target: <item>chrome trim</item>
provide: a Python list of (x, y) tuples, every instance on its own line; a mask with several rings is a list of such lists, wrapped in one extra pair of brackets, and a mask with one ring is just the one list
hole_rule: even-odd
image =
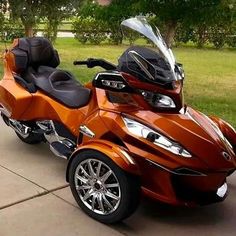
[[(76, 143), (69, 139), (65, 137), (59, 135), (56, 131), (55, 126), (52, 120), (43, 120), (41, 121), (36, 121), (37, 126), (42, 130), (44, 131), (44, 136), (46, 140), (49, 144), (55, 141), (63, 142), (67, 141), (71, 143), (74, 146), (76, 146)], [(65, 146), (71, 147), (71, 145), (67, 145)]]
[(123, 79), (125, 78), (118, 72), (114, 71), (113, 73), (109, 72), (111, 73), (107, 72), (101, 72), (97, 73), (97, 74), (94, 79), (95, 80), (97, 80), (100, 75), (114, 75), (119, 76)]
[(46, 133), (50, 133), (53, 132), (52, 125), (51, 127), (51, 122), (47, 120), (42, 120), (44, 121), (36, 121), (36, 125), (42, 130)]
[(79, 128), (79, 131), (83, 134), (91, 138), (94, 138), (95, 136), (95, 135), (87, 126), (83, 125), (82, 124)]
[(55, 142), (58, 142), (72, 150), (74, 150), (76, 146), (76, 145), (73, 141), (59, 135), (58, 134), (56, 131), (55, 126), (52, 120), (44, 120), (42, 121), (37, 121), (36, 123), (40, 129), (44, 131), (44, 136), (46, 140), (49, 144), (50, 149), (55, 156), (60, 157), (64, 159), (68, 159), (68, 157), (63, 155), (54, 148), (51, 144)]
[(29, 135), (31, 131), (31, 128), (25, 125), (18, 121), (13, 119), (9, 119), (9, 126), (13, 129), (20, 135), (24, 138), (27, 138)]
[(179, 173), (173, 170), (171, 170), (153, 161), (149, 159), (147, 159), (145, 160), (159, 168), (164, 170), (172, 174), (178, 175), (181, 176), (207, 176), (207, 175), (194, 170), (192, 170), (188, 168), (183, 167), (183, 169), (187, 169), (196, 173), (197, 174), (189, 174)]
[[(52, 120), (45, 120), (41, 121), (37, 121), (36, 123), (40, 129), (44, 131), (44, 136), (47, 142), (50, 144), (56, 141), (57, 142), (59, 142), (71, 149), (76, 147), (76, 143), (69, 139), (65, 137), (59, 135), (56, 131), (55, 126)], [(58, 156), (52, 149), (51, 151), (57, 156)]]

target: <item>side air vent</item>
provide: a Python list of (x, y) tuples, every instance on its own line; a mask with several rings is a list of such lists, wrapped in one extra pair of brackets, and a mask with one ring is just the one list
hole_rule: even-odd
[(197, 171), (186, 168), (178, 168), (180, 169), (176, 169), (174, 172), (177, 174), (182, 175), (197, 176), (204, 176), (206, 175), (202, 173)]

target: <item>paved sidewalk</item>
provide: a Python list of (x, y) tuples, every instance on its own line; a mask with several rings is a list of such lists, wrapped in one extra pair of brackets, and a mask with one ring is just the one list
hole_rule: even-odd
[(7, 127), (0, 120), (0, 236), (70, 236), (77, 235), (82, 236), (97, 235), (145, 235), (149, 236), (156, 235), (204, 235), (236, 235), (236, 174), (229, 178), (229, 186), (230, 190), (229, 197), (222, 203), (193, 209), (165, 206), (149, 200), (143, 200), (137, 212), (131, 217), (122, 223), (112, 226), (107, 226), (99, 223), (86, 216), (77, 205), (72, 196), (68, 185), (65, 180), (65, 171), (67, 163), (65, 160), (55, 157), (49, 150), (48, 146), (44, 144), (36, 145), (31, 146), (23, 143), (18, 139), (12, 130)]

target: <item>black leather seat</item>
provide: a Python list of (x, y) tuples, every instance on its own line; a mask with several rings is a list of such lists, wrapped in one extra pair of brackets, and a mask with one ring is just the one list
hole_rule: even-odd
[(49, 96), (53, 98), (59, 102), (71, 108), (78, 108), (84, 106), (88, 103), (90, 96), (90, 90), (82, 86), (79, 82), (74, 79), (73, 75), (66, 71), (60, 70), (45, 66), (39, 66), (36, 72), (32, 67), (28, 69), (24, 76), (27, 80), (34, 81), (35, 86)]
[(39, 37), (33, 38), (23, 38), (19, 39), (18, 45), (14, 47), (11, 51), (15, 56), (15, 63), (17, 70), (16, 72), (20, 75), (25, 82), (36, 88), (30, 91), (33, 92), (39, 89), (52, 98), (63, 104), (68, 107), (73, 108), (78, 108), (86, 105), (89, 101), (91, 92), (90, 89), (83, 87), (79, 82), (75, 80), (72, 74), (66, 71), (56, 69), (60, 62), (58, 54), (56, 50), (54, 50), (51, 44), (47, 39)]

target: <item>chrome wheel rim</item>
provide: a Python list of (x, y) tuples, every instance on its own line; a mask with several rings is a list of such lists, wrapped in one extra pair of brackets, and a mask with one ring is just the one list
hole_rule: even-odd
[(85, 206), (95, 213), (102, 215), (106, 215), (110, 214), (116, 210), (119, 206), (121, 197), (121, 191), (119, 182), (116, 176), (112, 170), (103, 162), (99, 160), (95, 159), (86, 159), (77, 166), (74, 177), (75, 187), (77, 191), (79, 197)]

